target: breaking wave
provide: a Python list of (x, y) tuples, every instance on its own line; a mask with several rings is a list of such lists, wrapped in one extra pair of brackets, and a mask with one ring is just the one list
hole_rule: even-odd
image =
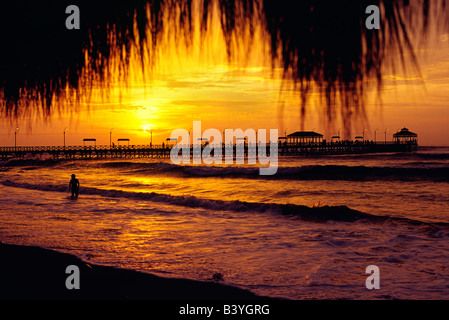
[(295, 167), (279, 167), (276, 174), (271, 176), (261, 176), (258, 167), (228, 166), (186, 165), (177, 165), (169, 163), (108, 162), (100, 164), (104, 167), (120, 169), (126, 170), (133, 174), (148, 175), (168, 174), (175, 175), (181, 175), (185, 177), (210, 177), (233, 178), (274, 179), (303, 180), (352, 180), (356, 181), (387, 180), (416, 181), (422, 180), (440, 182), (449, 182), (449, 167), (382, 167), (360, 166), (332, 165), (314, 165)]
[[(372, 222), (384, 222), (388, 220), (398, 221), (426, 226), (433, 228), (442, 227), (449, 227), (449, 223), (428, 223), (417, 220), (395, 217), (373, 215), (352, 209), (346, 206), (327, 206), (311, 207), (293, 204), (264, 203), (256, 202), (248, 202), (236, 200), (230, 201), (210, 199), (204, 199), (188, 195), (174, 195), (151, 192), (140, 192), (126, 191), (114, 189), (104, 189), (92, 187), (83, 187), (80, 193), (88, 195), (96, 195), (108, 198), (122, 198), (135, 199), (141, 201), (148, 201), (173, 205), (188, 207), (195, 207), (212, 210), (216, 210), (242, 212), (251, 212), (260, 213), (265, 212), (282, 215), (296, 217), (306, 221), (319, 222), (335, 221), (350, 222), (354, 222), (362, 220)], [(56, 185), (41, 185), (18, 182), (14, 182), (10, 180), (5, 180), (0, 183), (5, 186), (34, 190), (66, 193), (66, 186)]]

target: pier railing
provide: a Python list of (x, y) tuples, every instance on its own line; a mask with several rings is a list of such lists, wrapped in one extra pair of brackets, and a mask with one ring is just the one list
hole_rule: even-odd
[[(24, 146), (10, 147), (12, 146), (4, 147), (0, 147), (0, 152), (43, 152), (62, 151), (60, 152), (69, 151), (102, 150), (108, 150), (108, 151), (112, 150), (135, 149), (146, 149), (150, 148), (155, 149), (162, 149), (162, 145), (155, 145), (151, 146), (147, 145), (133, 145), (127, 146), (129, 145), (111, 147), (107, 145), (99, 145), (95, 146), (36, 146)], [(167, 149), (167, 146), (163, 147)]]

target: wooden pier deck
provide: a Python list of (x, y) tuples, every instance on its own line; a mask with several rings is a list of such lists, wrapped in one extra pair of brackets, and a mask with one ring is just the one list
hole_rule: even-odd
[[(14, 158), (23, 159), (23, 158), (47, 155), (55, 159), (93, 159), (116, 158), (138, 158), (142, 157), (157, 158), (163, 158), (170, 157), (170, 153), (172, 146), (162, 145), (144, 145), (116, 146), (112, 147), (103, 145), (98, 146), (40, 146), (0, 147), (0, 159), (3, 161)], [(278, 156), (316, 156), (321, 155), (344, 154), (381, 153), (386, 152), (410, 152), (416, 150), (418, 144), (414, 142), (406, 142), (408, 143), (393, 141), (382, 142), (362, 141), (347, 141), (343, 142), (331, 142), (300, 144), (293, 144), (279, 143), (278, 148)], [(244, 156), (253, 155), (257, 155), (257, 145), (245, 145), (244, 152)], [(236, 148), (234, 144), (233, 151), (234, 157), (236, 153)], [(269, 145), (265, 146), (267, 153), (269, 153)], [(222, 151), (223, 157), (225, 154), (224, 147)], [(193, 155), (193, 149), (191, 148), (191, 155)]]

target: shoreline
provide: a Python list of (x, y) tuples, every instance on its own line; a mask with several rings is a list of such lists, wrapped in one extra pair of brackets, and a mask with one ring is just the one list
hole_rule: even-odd
[[(132, 270), (89, 264), (72, 255), (38, 247), (6, 244), (0, 242), (0, 255), (2, 259), (0, 266), (0, 300), (7, 300), (112, 300), (242, 300), (266, 300), (277, 299), (259, 296), (249, 291), (220, 283), (183, 279), (165, 278)], [(64, 273), (69, 265), (76, 265), (80, 272), (80, 289), (67, 290), (65, 283), (70, 274)]]

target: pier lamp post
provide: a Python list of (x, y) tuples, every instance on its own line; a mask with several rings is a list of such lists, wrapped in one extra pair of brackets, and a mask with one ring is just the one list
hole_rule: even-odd
[(15, 145), (15, 151), (17, 148), (17, 133), (19, 129), (19, 127), (16, 127), (14, 134), (15, 132), (15, 142), (14, 147)]
[(226, 128), (224, 128), (222, 135), (222, 145), (224, 148), (225, 144), (225, 134)]
[(287, 140), (288, 142), (287, 136), (287, 132), (288, 128), (286, 128), (284, 134), (285, 141), (285, 145), (287, 145)]
[(387, 131), (389, 131), (388, 127), (385, 131), (385, 145), (387, 140), (386, 138), (387, 134)]
[(64, 146), (64, 150), (66, 147), (66, 139), (65, 141), (66, 131), (69, 129), (66, 127), (63, 132), (63, 138)]
[(368, 130), (365, 128), (362, 133), (363, 137), (363, 141), (365, 142), (365, 132)]
[(374, 142), (378, 141), (377, 140), (377, 133), (378, 129), (375, 129), (374, 134)]
[(338, 137), (340, 140), (340, 132), (344, 130), (341, 128), (338, 130)]
[(111, 128), (110, 131), (110, 150), (112, 147), (112, 130), (115, 128)]
[(189, 148), (191, 145), (191, 134), (192, 128), (190, 128), (189, 131)]

